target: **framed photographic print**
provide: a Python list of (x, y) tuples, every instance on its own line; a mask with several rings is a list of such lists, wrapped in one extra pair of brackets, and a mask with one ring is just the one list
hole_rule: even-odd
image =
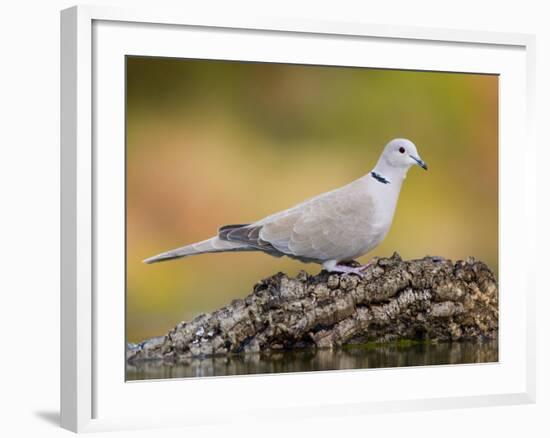
[(224, 17), (76, 6), (62, 12), (62, 426), (75, 431), (195, 424), (228, 420), (234, 416), (326, 415), (533, 402), (534, 398), (533, 276), (522, 256), (534, 246), (534, 174), (526, 171), (535, 155), (531, 133), (534, 39), (526, 35), (379, 26), (368, 24)]

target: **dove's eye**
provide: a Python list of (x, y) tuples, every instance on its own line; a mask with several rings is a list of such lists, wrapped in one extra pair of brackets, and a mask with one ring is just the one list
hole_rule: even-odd
[(399, 150), (399, 152), (403, 154), (405, 152), (405, 148), (404, 147), (400, 147)]

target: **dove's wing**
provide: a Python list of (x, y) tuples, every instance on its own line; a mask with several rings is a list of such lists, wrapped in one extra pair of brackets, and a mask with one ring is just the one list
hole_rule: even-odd
[(246, 243), (266, 252), (278, 253), (308, 261), (347, 260), (361, 255), (367, 251), (372, 240), (376, 246), (378, 234), (374, 205), (363, 180), (358, 180), (348, 185), (305, 202), (293, 208), (266, 218), (253, 224), (231, 230), (223, 236), (231, 241)]

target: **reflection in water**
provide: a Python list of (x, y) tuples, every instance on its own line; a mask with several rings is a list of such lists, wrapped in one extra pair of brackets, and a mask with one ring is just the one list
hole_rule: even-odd
[(145, 361), (135, 365), (127, 365), (126, 380), (134, 380), (218, 376), (253, 374), (355, 369), (431, 365), (498, 362), (498, 345), (496, 340), (485, 342), (461, 342), (430, 344), (424, 343), (405, 346), (394, 345), (372, 346), (355, 345), (340, 349), (297, 350), (266, 353), (252, 353), (203, 358), (191, 358), (177, 364), (166, 364), (161, 361)]

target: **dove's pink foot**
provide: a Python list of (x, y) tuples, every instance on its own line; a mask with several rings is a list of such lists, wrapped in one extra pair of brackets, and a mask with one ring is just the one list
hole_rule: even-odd
[(337, 264), (329, 271), (331, 272), (336, 272), (353, 274), (357, 275), (361, 278), (364, 278), (364, 271), (370, 266), (372, 262), (370, 262), (364, 265), (354, 267), (345, 265)]

